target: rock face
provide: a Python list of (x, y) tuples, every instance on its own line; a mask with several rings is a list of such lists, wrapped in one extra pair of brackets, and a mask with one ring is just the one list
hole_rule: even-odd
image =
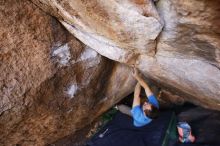
[(46, 11), (58, 18), (61, 22), (70, 32), (84, 43), (88, 45), (104, 56), (128, 65), (134, 64), (147, 76), (155, 81), (161, 87), (183, 97), (187, 100), (205, 107), (215, 109), (220, 109), (220, 57), (220, 37), (218, 29), (220, 25), (218, 0), (205, 1), (187, 1), (161, 0), (155, 3), (150, 0), (145, 1), (139, 0), (128, 0), (121, 2), (116, 0), (106, 1), (99, 1), (95, 0), (91, 1), (67, 1), (31, 0)]
[(125, 65), (116, 64), (108, 59), (101, 56), (91, 48), (83, 44), (64, 29), (57, 20), (42, 11), (29, 1), (19, 0), (20, 1), (10, 0), (1, 2), (0, 11), (0, 18), (5, 21), (0, 22), (0, 41), (1, 39), (0, 61), (1, 76), (0, 87), (0, 145), (43, 145), (51, 143), (81, 128), (89, 123), (122, 97), (127, 95), (132, 89), (135, 83), (129, 74), (124, 75), (123, 72), (131, 72)]
[[(180, 1), (170, 0), (161, 0), (155, 3), (150, 0), (126, 0), (122, 1), (114, 0), (105, 1), (89, 0), (74, 0), (70, 1), (60, 0), (32, 0), (32, 2), (23, 0), (9, 0), (0, 2), (0, 27), (0, 117), (0, 145), (46, 145), (74, 132), (85, 126), (133, 90), (135, 82), (130, 73), (130, 65), (135, 64), (149, 79), (153, 80), (155, 84), (163, 89), (164, 96), (172, 102), (180, 103), (186, 100), (208, 108), (220, 110), (220, 34), (219, 30), (220, 24), (219, 14), (220, 6), (217, 0)], [(41, 8), (49, 14), (43, 12)]]
[(123, 1), (113, 0), (108, 1), (88, 0), (60, 1), (38, 0), (33, 0), (34, 4), (35, 3), (45, 10), (58, 18), (62, 22), (64, 26), (86, 45), (90, 46), (94, 49), (100, 54), (114, 60), (122, 62), (129, 63), (136, 60), (137, 57), (141, 54), (147, 54), (152, 56), (155, 52), (156, 43), (155, 39), (161, 31), (163, 25), (163, 21), (160, 18), (154, 4), (151, 0), (127, 0)]
[(220, 109), (220, 62), (220, 37), (219, 33), (220, 19), (220, 10), (219, 1), (215, 0), (207, 1), (190, 1), (160, 0), (157, 4), (158, 11), (165, 22), (163, 30), (158, 39), (157, 49), (155, 57), (158, 65), (154, 65), (155, 71), (155, 78), (168, 88), (173, 90), (183, 97), (187, 100), (199, 105), (209, 108), (216, 109)]

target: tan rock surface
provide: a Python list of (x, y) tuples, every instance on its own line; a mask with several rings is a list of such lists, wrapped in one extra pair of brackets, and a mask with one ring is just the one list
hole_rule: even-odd
[(133, 89), (134, 81), (131, 76), (122, 74), (125, 71), (130, 73), (129, 69), (122, 65), (117, 65), (108, 59), (101, 56), (96, 52), (76, 39), (63, 28), (58, 21), (42, 11), (29, 1), (19, 0), (20, 1), (10, 0), (1, 2), (0, 9), (0, 19), (5, 21), (0, 22), (0, 38), (1, 42), (0, 47), (0, 88), (0, 145), (20, 145), (24, 146), (37, 145), (45, 145), (53, 142), (83, 127), (109, 108), (122, 97), (128, 94)]
[(140, 54), (147, 54), (152, 56), (155, 52), (156, 41), (155, 40), (161, 31), (164, 22), (160, 19), (153, 2), (150, 0), (126, 0), (122, 1), (114, 0), (103, 1), (95, 0), (87, 0), (83, 1), (79, 0), (69, 1), (65, 1), (33, 0), (34, 4), (35, 3), (46, 11), (55, 16), (63, 23), (66, 28), (85, 44), (96, 50), (100, 54), (114, 60), (122, 62), (130, 63), (134, 61)]
[(220, 37), (219, 31), (220, 23), (220, 6), (218, 0), (205, 1), (190, 1), (186, 0), (182, 1), (168, 0), (161, 0), (156, 4), (161, 17), (164, 18), (165, 24), (163, 30), (158, 39), (156, 58), (157, 58), (159, 72), (158, 77), (163, 84), (167, 84), (171, 87), (173, 91), (176, 89), (177, 94), (182, 95), (187, 100), (199, 105), (209, 108), (220, 110)]
[[(204, 1), (187, 1), (161, 0), (155, 3), (156, 9), (153, 2), (149, 1), (138, 1), (127, 0), (122, 3), (116, 0), (106, 1), (65, 1), (31, 0), (35, 3), (51, 14), (57, 17), (67, 29), (84, 43), (88, 45), (99, 53), (109, 58), (129, 65), (134, 64), (147, 76), (148, 76), (161, 86), (184, 97), (186, 100), (205, 107), (215, 109), (220, 109), (220, 79), (219, 60), (220, 52), (219, 17), (219, 9), (218, 0)], [(129, 33), (119, 33), (123, 30), (123, 32), (131, 32), (135, 39), (131, 38)], [(123, 22), (123, 26), (113, 22)], [(115, 35), (118, 37), (113, 37), (117, 32), (122, 35)], [(157, 45), (151, 45), (152, 40)], [(120, 38), (126, 38), (125, 41)], [(118, 9), (123, 10), (125, 11), (118, 11)], [(164, 26), (163, 30), (160, 29)], [(145, 25), (148, 25), (146, 29)], [(111, 44), (117, 44), (116, 46)], [(120, 17), (122, 15), (125, 17)]]

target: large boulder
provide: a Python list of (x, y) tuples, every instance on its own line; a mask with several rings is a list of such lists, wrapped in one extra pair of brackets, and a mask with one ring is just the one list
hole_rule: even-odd
[(150, 0), (126, 0), (122, 2), (117, 0), (105, 1), (90, 0), (83, 1), (79, 0), (71, 1), (59, 0), (61, 1), (37, 0), (31, 0), (36, 4), (47, 12), (56, 17), (73, 35), (105, 57), (130, 65), (135, 64), (142, 72), (156, 83), (163, 88), (183, 97), (186, 100), (205, 107), (220, 110), (220, 72), (219, 68), (220, 54), (220, 37), (218, 29), (220, 25), (219, 20), (219, 9), (218, 0), (204, 1), (189, 1), (161, 0), (155, 3)]
[(140, 54), (146, 54), (152, 56), (155, 54), (156, 40), (157, 37), (161, 31), (163, 26), (163, 22), (160, 18), (154, 4), (151, 0), (126, 0), (122, 1), (114, 0), (105, 1), (93, 0), (77, 0), (67, 1), (63, 0), (59, 1), (41, 0), (31, 0), (36, 4), (47, 12), (56, 17), (62, 22), (64, 26), (80, 40), (85, 44), (96, 50), (100, 54), (109, 58), (116, 61), (123, 62), (128, 64), (133, 63)]
[(118, 101), (132, 91), (135, 83), (134, 79), (129, 75), (130, 69), (124, 65), (118, 64), (100, 55), (92, 49), (79, 41), (67, 31), (63, 27), (56, 19), (48, 15), (37, 7), (31, 2), (23, 0), (8, 0), (0, 3), (0, 19), (3, 20), (0, 24), (0, 38), (1, 42), (0, 47), (0, 115), (0, 145), (45, 145), (53, 142), (80, 129), (92, 121)]
[(165, 23), (163, 30), (158, 39), (157, 48), (155, 58), (157, 60), (154, 67), (156, 71), (151, 71), (159, 80), (163, 84), (189, 101), (207, 108), (210, 108), (220, 110), (220, 29), (219, 31), (220, 23), (220, 6), (218, 0), (202, 1), (190, 1), (186, 0), (182, 1), (168, 0), (160, 0), (157, 4), (158, 11), (161, 17), (164, 19)]

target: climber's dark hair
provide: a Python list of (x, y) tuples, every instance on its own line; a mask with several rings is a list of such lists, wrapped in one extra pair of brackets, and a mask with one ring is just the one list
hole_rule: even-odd
[(146, 116), (152, 119), (156, 119), (158, 117), (159, 113), (159, 109), (153, 105), (151, 103), (151, 110), (145, 109), (144, 112)]

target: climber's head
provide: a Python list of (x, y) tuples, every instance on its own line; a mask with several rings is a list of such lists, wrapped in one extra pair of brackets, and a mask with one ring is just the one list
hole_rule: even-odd
[(142, 108), (144, 112), (145, 115), (150, 118), (153, 119), (157, 118), (159, 113), (159, 109), (153, 105), (146, 101), (145, 101), (142, 106)]

